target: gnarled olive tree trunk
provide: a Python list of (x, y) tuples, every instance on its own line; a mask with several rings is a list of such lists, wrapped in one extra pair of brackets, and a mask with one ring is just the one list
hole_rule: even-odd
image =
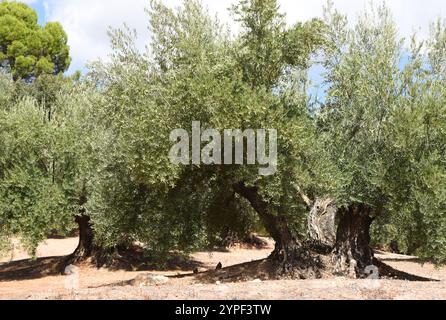
[(338, 209), (334, 201), (329, 198), (319, 198), (313, 203), (311, 203), (311, 207), (308, 219), (308, 231), (310, 240), (313, 246), (320, 249), (319, 251), (330, 253), (334, 248), (336, 241), (336, 220)]
[(334, 264), (334, 274), (352, 277), (361, 277), (365, 275), (364, 273), (367, 268), (373, 266), (374, 260), (374, 253), (370, 245), (370, 227), (374, 219), (371, 216), (371, 208), (365, 205), (350, 205), (352, 206), (340, 210), (340, 218), (337, 231), (337, 235), (335, 247), (332, 256), (332, 260)]
[(70, 264), (74, 264), (85, 261), (91, 258), (91, 262), (95, 264), (99, 267), (103, 266), (111, 256), (113, 254), (113, 250), (107, 250), (96, 244), (94, 240), (94, 230), (92, 226), (91, 219), (86, 212), (82, 210), (80, 214), (74, 218), (78, 225), (79, 233), (79, 242), (77, 247), (73, 253), (68, 256), (64, 264), (63, 268)]
[(83, 260), (92, 257), (94, 254), (95, 249), (94, 240), (94, 233), (93, 229), (91, 225), (91, 220), (89, 216), (83, 213), (75, 217), (75, 220), (78, 225), (79, 231), (79, 242), (78, 246), (72, 255), (73, 260)]
[(286, 216), (275, 210), (270, 204), (266, 202), (260, 194), (257, 187), (248, 187), (243, 183), (239, 183), (234, 186), (235, 192), (249, 201), (254, 209), (259, 215), (262, 222), (268, 232), (275, 241), (275, 248), (269, 259), (272, 263), (274, 270), (271, 271), (280, 277), (288, 276), (291, 277), (298, 277), (307, 279), (320, 277), (319, 271), (320, 263), (317, 258), (313, 257), (308, 249), (293, 233), (289, 226)]
[(334, 200), (328, 197), (322, 198), (316, 198), (316, 200), (311, 200), (298, 186), (294, 186), (297, 192), (307, 206), (309, 213), (307, 220), (309, 241), (310, 240), (311, 247), (322, 254), (330, 254), (334, 247), (336, 238), (336, 221), (338, 209)]
[(97, 259), (100, 255), (101, 250), (95, 245), (94, 240), (94, 231), (91, 224), (91, 220), (89, 216), (84, 212), (86, 211), (81, 211), (79, 215), (75, 216), (75, 221), (78, 225), (79, 238), (79, 242), (77, 247), (74, 252), (67, 257), (63, 262), (61, 266), (61, 272), (64, 272), (66, 266), (77, 263), (85, 261), (93, 257), (94, 262), (97, 263)]

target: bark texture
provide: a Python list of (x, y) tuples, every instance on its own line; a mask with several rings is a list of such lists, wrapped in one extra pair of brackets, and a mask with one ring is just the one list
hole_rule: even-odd
[(338, 209), (333, 200), (328, 198), (323, 198), (321, 199), (317, 199), (312, 206), (310, 212), (308, 219), (308, 226), (309, 236), (314, 246), (322, 248), (326, 251), (331, 252), (335, 245), (336, 241), (336, 218)]
[(72, 254), (68, 256), (64, 264), (63, 268), (70, 264), (74, 264), (85, 261), (91, 258), (91, 262), (95, 264), (99, 267), (103, 266), (112, 256), (114, 252), (113, 250), (106, 250), (101, 247), (96, 245), (94, 239), (94, 230), (93, 230), (90, 217), (83, 211), (81, 214), (75, 217), (75, 220), (78, 225), (79, 231), (79, 243), (76, 249)]
[(247, 199), (251, 204), (254, 209), (259, 215), (262, 222), (268, 232), (275, 241), (275, 248), (269, 259), (272, 263), (274, 270), (271, 271), (278, 277), (298, 277), (303, 279), (316, 278), (320, 278), (320, 272), (321, 264), (317, 257), (313, 257), (308, 247), (304, 244), (295, 236), (290, 228), (285, 215), (278, 212), (267, 203), (259, 193), (257, 187), (247, 187), (244, 183), (240, 183), (234, 186), (234, 190), (241, 196)]
[(77, 247), (73, 253), (66, 258), (61, 267), (61, 272), (64, 272), (66, 266), (77, 263), (85, 261), (90, 258), (96, 257), (98, 251), (94, 243), (94, 231), (91, 225), (91, 220), (89, 216), (83, 212), (79, 215), (75, 217), (75, 220), (78, 225), (79, 235), (79, 242)]
[(77, 257), (80, 259), (85, 259), (93, 256), (95, 250), (94, 241), (94, 232), (91, 225), (91, 220), (89, 216), (85, 214), (80, 214), (82, 215), (76, 216), (75, 220), (78, 225), (79, 229), (79, 243), (77, 248), (73, 254), (73, 256)]
[(370, 227), (373, 221), (370, 208), (364, 205), (353, 205), (349, 207), (341, 210), (339, 225), (338, 226), (336, 242), (332, 257), (334, 265), (334, 273), (338, 275), (347, 276), (356, 278), (366, 276), (365, 270), (374, 265), (374, 253), (370, 245)]

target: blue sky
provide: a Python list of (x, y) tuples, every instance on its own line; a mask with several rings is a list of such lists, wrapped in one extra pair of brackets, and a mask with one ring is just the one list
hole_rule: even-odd
[[(22, 0), (37, 10), (40, 22), (51, 21), (58, 21), (62, 23), (68, 34), (73, 60), (70, 72), (83, 68), (87, 62), (100, 58), (105, 59), (110, 51), (108, 39), (106, 34), (108, 26), (119, 27), (125, 22), (137, 30), (140, 37), (140, 46), (144, 47), (150, 37), (147, 27), (148, 18), (143, 9), (149, 5), (149, 0)], [(414, 30), (422, 37), (428, 35), (429, 23), (438, 17), (446, 17), (446, 0), (371, 0), (380, 3), (385, 2), (394, 14), (395, 20), (402, 36), (409, 37)], [(279, 0), (282, 11), (286, 13), (290, 24), (299, 21), (304, 21), (322, 15), (322, 8), (327, 0)], [(354, 21), (359, 12), (363, 10), (369, 0), (333, 0), (335, 7), (348, 16), (350, 21)], [(218, 14), (221, 21), (230, 23), (231, 21), (227, 8), (237, 0), (202, 0), (203, 4), (208, 7), (211, 14)], [(161, 0), (169, 6), (178, 6), (182, 0)]]
[[(142, 49), (150, 37), (147, 29), (148, 19), (143, 9), (149, 5), (149, 0), (21, 0), (30, 5), (38, 11), (40, 22), (51, 21), (58, 21), (62, 23), (68, 34), (73, 60), (70, 72), (83, 68), (87, 62), (100, 58), (105, 59), (110, 51), (108, 39), (106, 34), (108, 26), (119, 27), (125, 22), (138, 31)], [(371, 0), (379, 3), (385, 2), (394, 14), (395, 20), (402, 36), (408, 37), (415, 30), (421, 37), (427, 37), (429, 29), (429, 23), (439, 17), (446, 17), (446, 0)], [(304, 21), (322, 15), (322, 8), (327, 0), (278, 0), (282, 11), (286, 12), (289, 24), (298, 21)], [(366, 5), (370, 0), (333, 0), (335, 7), (348, 16), (350, 21), (354, 21), (359, 12), (363, 10)], [(222, 22), (232, 23), (227, 8), (237, 0), (202, 0), (203, 4), (208, 7), (210, 12), (218, 15)], [(163, 0), (168, 6), (178, 6), (182, 0)]]
[[(142, 49), (149, 41), (150, 35), (147, 29), (148, 18), (143, 9), (149, 5), (149, 0), (21, 0), (34, 8), (39, 13), (39, 20), (42, 24), (48, 21), (60, 21), (68, 34), (73, 61), (69, 73), (79, 70), (85, 70), (86, 63), (99, 59), (107, 59), (110, 49), (107, 34), (108, 26), (121, 27), (125, 21), (130, 26), (138, 31), (139, 38), (139, 45)], [(341, 12), (347, 15), (351, 24), (355, 21), (358, 15), (370, 2), (385, 3), (392, 11), (401, 37), (409, 38), (415, 31), (420, 38), (428, 37), (430, 23), (439, 17), (446, 18), (446, 0), (333, 0), (334, 6)], [(278, 0), (282, 11), (287, 14), (287, 20), (289, 24), (322, 16), (322, 9), (328, 0)], [(231, 18), (227, 8), (238, 0), (201, 0), (211, 13), (218, 15), (220, 21), (233, 26)], [(320, 68), (314, 68), (311, 72), (311, 78), (317, 83), (320, 79)], [(178, 6), (182, 0), (162, 0), (167, 6)]]
[(46, 18), (44, 5), (45, 1), (43, 0), (25, 0), (21, 2), (24, 2), (26, 3), (30, 6), (35, 10), (37, 11), (39, 19), (39, 23), (42, 24), (43, 24), (46, 22)]

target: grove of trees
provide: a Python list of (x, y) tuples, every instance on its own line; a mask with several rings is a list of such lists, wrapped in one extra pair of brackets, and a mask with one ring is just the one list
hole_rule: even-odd
[[(187, 252), (214, 244), (226, 226), (244, 236), (260, 226), (277, 244), (267, 263), (272, 277), (319, 278), (325, 268), (338, 275), (362, 277), (366, 268), (376, 263), (372, 247), (397, 243), (400, 251), (443, 264), (446, 260), (446, 43), (446, 25), (442, 20), (432, 24), (431, 37), (425, 41), (401, 39), (388, 8), (372, 6), (353, 26), (328, 1), (322, 18), (288, 26), (276, 0), (242, 0), (230, 10), (241, 29), (235, 36), (196, 0), (184, 0), (181, 8), (171, 9), (158, 0), (152, 0), (148, 11), (151, 40), (145, 53), (136, 46), (136, 33), (127, 27), (109, 32), (113, 51), (108, 62), (94, 62), (84, 77), (61, 75), (69, 66), (67, 37), (58, 23), (38, 28), (36, 14), (24, 5), (5, 1), (0, 3), (0, 191), (0, 251), (7, 249), (10, 238), (19, 237), (32, 254), (51, 233), (67, 234), (78, 225), (80, 234), (79, 247), (66, 263), (92, 257), (99, 265), (118, 251), (130, 250), (137, 242), (153, 259), (161, 259), (168, 252), (181, 250)], [(180, 127), (189, 131), (193, 121), (200, 121), (203, 130), (272, 128), (278, 130), (278, 151), (277, 172), (269, 176), (259, 176), (260, 165), (173, 165), (169, 159), (171, 131)], [(326, 211), (327, 207), (335, 208), (333, 243), (322, 242), (309, 235), (309, 212)], [(308, 69), (317, 63), (323, 65), (326, 96), (316, 103), (308, 93)], [(43, 40), (39, 45), (29, 41), (28, 37)], [(32, 50), (41, 44), (47, 50)]]

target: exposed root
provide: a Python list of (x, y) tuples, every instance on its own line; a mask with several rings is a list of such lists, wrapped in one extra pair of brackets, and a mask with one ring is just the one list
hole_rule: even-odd
[(310, 248), (306, 245), (299, 245), (294, 243), (290, 243), (285, 246), (281, 246), (275, 249), (268, 259), (270, 264), (270, 273), (273, 278), (278, 279), (282, 279), (286, 278), (293, 279), (314, 279), (321, 278), (321, 271), (324, 267), (324, 266), (320, 257), (317, 253), (312, 252)]
[[(332, 279), (335, 274), (333, 274), (332, 257), (331, 255), (319, 255), (313, 252), (313, 257), (317, 258), (317, 273), (313, 266), (306, 270), (297, 266), (293, 267), (287, 274), (282, 273), (283, 269), (283, 265), (270, 258), (228, 267), (220, 270), (212, 270), (198, 274), (183, 275), (172, 277), (177, 278), (194, 277), (199, 283), (212, 283), (219, 282), (223, 283), (246, 282), (257, 280), (267, 281), (268, 280), (291, 280), (320, 279)], [(387, 265), (378, 259), (374, 259), (373, 264), (378, 267), (380, 279), (385, 280), (399, 280), (419, 282), (435, 282), (439, 280), (422, 277), (397, 270)]]
[(379, 274), (382, 279), (388, 279), (399, 280), (419, 282), (439, 282), (439, 280), (431, 279), (414, 275), (395, 269), (394, 268), (375, 258), (374, 261), (374, 265), (378, 267), (379, 271)]
[(327, 257), (316, 253), (307, 251), (303, 249), (286, 254), (283, 250), (279, 252), (274, 252), (269, 258), (261, 260), (228, 267), (218, 270), (212, 270), (196, 275), (191, 274), (190, 276), (195, 276), (198, 281), (206, 283), (214, 283), (218, 281), (222, 283), (239, 282), (244, 282), (256, 280), (283, 280), (294, 279), (298, 280), (311, 279), (319, 279), (329, 275), (329, 273), (325, 266), (325, 262), (328, 261)]

